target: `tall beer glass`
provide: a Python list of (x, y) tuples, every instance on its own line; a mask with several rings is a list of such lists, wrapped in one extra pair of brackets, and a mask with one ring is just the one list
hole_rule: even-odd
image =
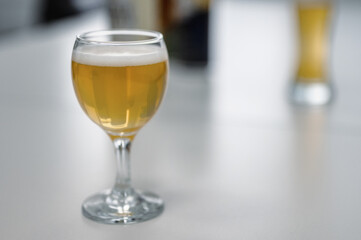
[(330, 16), (331, 14), (331, 2), (326, 0), (299, 0), (297, 6), (299, 33), (299, 62), (297, 74), (293, 87), (292, 97), (295, 102), (299, 104), (310, 105), (320, 105), (328, 103), (331, 99), (332, 95), (331, 82), (330, 84), (327, 68), (328, 63)]
[(168, 56), (162, 34), (156, 32), (139, 30), (111, 30), (107, 31), (98, 31), (85, 33), (77, 36), (72, 55), (72, 72), (73, 84), (77, 98), (82, 108), (89, 118), (99, 126), (108, 134), (114, 145), (117, 162), (117, 171), (116, 180), (113, 188), (94, 195), (85, 200), (82, 207), (83, 215), (91, 219), (103, 223), (112, 223), (127, 224), (144, 221), (158, 216), (163, 210), (163, 201), (155, 194), (136, 190), (131, 187), (129, 153), (132, 140), (141, 127), (145, 125), (155, 113), (161, 102), (166, 88), (168, 73)]

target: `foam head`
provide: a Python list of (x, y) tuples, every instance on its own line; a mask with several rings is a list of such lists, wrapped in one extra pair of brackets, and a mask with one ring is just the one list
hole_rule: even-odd
[(130, 46), (116, 45), (105, 46), (99, 45), (83, 45), (85, 46), (80, 46), (74, 50), (72, 56), (72, 60), (78, 63), (82, 64), (98, 66), (108, 66), (112, 67), (131, 66), (147, 65), (154, 64), (160, 62), (166, 61), (168, 59), (167, 52), (165, 46), (143, 45), (134, 45)]

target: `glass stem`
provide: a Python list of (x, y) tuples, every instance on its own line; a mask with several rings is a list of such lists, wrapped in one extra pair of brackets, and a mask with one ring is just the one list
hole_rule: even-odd
[(127, 138), (118, 138), (113, 140), (113, 143), (115, 148), (115, 152), (117, 164), (117, 168), (116, 181), (114, 186), (112, 190), (113, 195), (117, 195), (119, 197), (124, 197), (124, 198), (128, 196), (132, 193), (131, 181), (130, 166), (130, 154), (131, 140)]

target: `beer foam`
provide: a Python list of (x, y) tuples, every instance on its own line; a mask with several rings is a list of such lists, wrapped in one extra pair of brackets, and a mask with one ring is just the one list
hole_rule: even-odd
[(161, 47), (149, 45), (118, 46), (114, 45), (110, 46), (81, 46), (74, 50), (72, 56), (72, 60), (78, 63), (82, 64), (98, 66), (108, 66), (112, 67), (131, 66), (147, 65), (154, 64), (160, 62), (166, 61), (168, 59), (167, 52), (165, 47)]

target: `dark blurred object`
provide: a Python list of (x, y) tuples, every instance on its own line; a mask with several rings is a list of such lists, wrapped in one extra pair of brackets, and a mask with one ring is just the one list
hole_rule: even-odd
[(209, 14), (208, 9), (197, 9), (193, 14), (188, 17), (176, 22), (172, 25), (165, 32), (165, 37), (167, 38), (167, 42), (170, 54), (174, 57), (179, 59), (183, 61), (187, 64), (198, 64), (203, 65), (207, 63), (208, 59), (208, 24)]
[(55, 0), (0, 0), (0, 34), (29, 27), (44, 22), (50, 22), (74, 15), (78, 13), (102, 7), (104, 7), (105, 3), (104, 0), (61, 0), (63, 1)]
[(209, 14), (210, 0), (161, 0), (162, 14), (162, 20), (161, 25), (165, 34), (165, 36), (170, 55), (182, 61), (188, 65), (206, 65), (208, 61), (208, 36)]
[(208, 28), (209, 8), (210, 0), (156, 0), (152, 1), (134, 0), (108, 0), (108, 7), (112, 28), (136, 28), (160, 31), (164, 33), (165, 38), (170, 56), (178, 59), (187, 64), (205, 65), (208, 60)]
[(94, 9), (105, 6), (104, 5), (104, 1), (100, 0), (64, 0), (60, 1), (54, 0), (43, 0), (44, 2), (43, 15), (43, 19), (45, 22), (49, 22), (78, 14), (78, 13)]
[(46, 0), (44, 4), (44, 20), (45, 22), (49, 22), (73, 15), (79, 13), (79, 10), (76, 9), (74, 5), (74, 1), (70, 0), (55, 1), (53, 0)]

